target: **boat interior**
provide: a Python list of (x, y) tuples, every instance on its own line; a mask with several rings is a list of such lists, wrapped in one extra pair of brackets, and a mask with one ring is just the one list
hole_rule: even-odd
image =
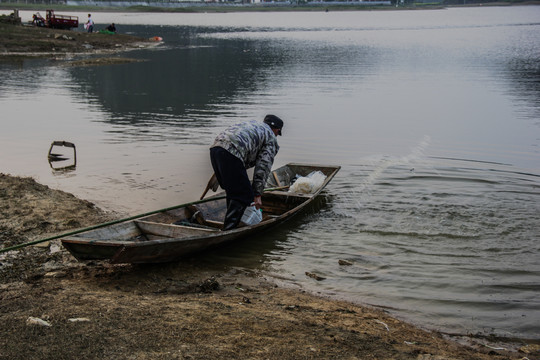
[[(207, 201), (161, 212), (150, 215), (131, 221), (114, 225), (107, 230), (101, 229), (80, 235), (81, 238), (90, 238), (97, 241), (106, 241), (111, 238), (111, 230), (115, 235), (116, 241), (135, 242), (141, 242), (154, 240), (177, 239), (209, 235), (220, 231), (223, 226), (223, 221), (226, 211), (226, 201), (222, 193), (208, 198)], [(336, 167), (313, 167), (300, 165), (296, 167), (290, 164), (272, 172), (267, 184), (262, 200), (263, 204), (262, 211), (263, 215), (262, 224), (287, 215), (291, 211), (297, 208), (305, 202), (312, 198), (315, 194), (289, 193), (289, 186), (300, 176), (306, 176), (314, 170), (320, 170), (330, 179), (336, 171)]]

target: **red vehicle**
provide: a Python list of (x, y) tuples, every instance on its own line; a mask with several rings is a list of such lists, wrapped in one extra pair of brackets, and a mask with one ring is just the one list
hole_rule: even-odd
[(33, 14), (33, 24), (38, 26), (42, 26), (51, 28), (62, 29), (66, 29), (77, 28), (79, 24), (77, 16), (60, 15), (56, 15), (53, 10), (46, 10), (46, 18), (43, 18), (39, 13)]

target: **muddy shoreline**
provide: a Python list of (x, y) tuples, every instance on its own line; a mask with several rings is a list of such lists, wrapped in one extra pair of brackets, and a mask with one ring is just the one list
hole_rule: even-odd
[(45, 58), (57, 60), (61, 64), (72, 66), (80, 66), (114, 64), (137, 61), (124, 56), (119, 60), (119, 54), (140, 49), (159, 46), (160, 42), (153, 39), (146, 39), (124, 34), (112, 34), (90, 33), (33, 26), (26, 24), (16, 24), (5, 22), (7, 17), (3, 16), (4, 21), (0, 21), (0, 60), (10, 61), (27, 58)]
[[(241, 268), (210, 267), (194, 257), (178, 263), (154, 265), (112, 265), (105, 262), (78, 262), (63, 248), (58, 240), (0, 254), (0, 328), (3, 335), (0, 339), (0, 358), (18, 359), (127, 358), (152, 359), (229, 359), (236, 358), (267, 359), (506, 359), (540, 358), (539, 346), (531, 341), (517, 340), (512, 347), (500, 345), (496, 339), (460, 338), (467, 346), (449, 340), (443, 334), (420, 329), (390, 316), (383, 310), (324, 298), (305, 293), (300, 289), (289, 289), (278, 286), (264, 274)], [(0, 174), (0, 243), (3, 248), (118, 218), (118, 214), (107, 212), (84, 200), (37, 183), (32, 179)]]

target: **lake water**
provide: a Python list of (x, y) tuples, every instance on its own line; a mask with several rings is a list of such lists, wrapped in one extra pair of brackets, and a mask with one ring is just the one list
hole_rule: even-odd
[[(415, 11), (192, 14), (93, 13), (98, 29), (115, 22), (119, 31), (145, 37), (161, 36), (165, 42), (156, 48), (121, 54), (146, 61), (121, 65), (93, 67), (66, 67), (62, 61), (32, 60), (0, 63), (0, 105), (1, 111), (0, 172), (33, 177), (50, 187), (70, 192), (110, 210), (136, 214), (198, 199), (211, 173), (207, 148), (217, 133), (230, 124), (274, 113), (286, 121), (275, 167), (291, 161), (342, 165), (342, 170), (327, 188), (325, 202), (273, 232), (208, 254), (201, 262), (260, 268), (287, 284), (336, 297), (390, 308), (393, 314), (430, 328), (452, 333), (492, 334), (540, 339), (540, 5)], [(70, 171), (55, 170), (73, 160), (48, 164), (49, 145), (57, 139), (76, 143), (77, 167)], [(304, 274), (311, 271), (326, 279), (318, 282)], [(338, 260), (349, 260), (352, 266), (339, 266)], [(32, 12), (24, 11), (23, 20), (30, 20)]]

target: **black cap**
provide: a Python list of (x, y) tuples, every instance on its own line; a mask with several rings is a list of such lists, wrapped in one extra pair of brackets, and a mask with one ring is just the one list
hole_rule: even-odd
[(273, 128), (275, 129), (279, 129), (278, 135), (282, 135), (283, 121), (278, 117), (274, 115), (266, 115), (263, 122), (269, 125)]

